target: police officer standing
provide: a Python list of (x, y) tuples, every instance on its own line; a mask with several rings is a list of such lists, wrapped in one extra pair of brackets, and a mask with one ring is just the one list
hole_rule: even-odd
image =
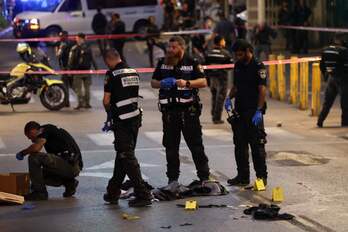
[[(17, 160), (22, 160), (28, 155), (29, 172), (32, 192), (25, 196), (26, 200), (30, 201), (47, 200), (48, 196), (46, 185), (58, 187), (62, 185), (65, 186), (65, 192), (63, 193), (63, 197), (70, 197), (75, 194), (78, 182), (75, 178), (83, 168), (82, 156), (79, 147), (71, 135), (65, 130), (50, 124), (42, 125), (34, 121), (30, 121), (25, 125), (24, 132), (27, 138), (31, 140), (33, 144), (16, 154)], [(40, 152), (44, 147), (47, 153)]]
[[(206, 70), (206, 74), (209, 79), (210, 83), (210, 88), (212, 96), (212, 108), (211, 110), (212, 120), (214, 124), (220, 124), (224, 122), (221, 118), (223, 107), (224, 101), (226, 97), (227, 89), (227, 71), (223, 69), (214, 69), (210, 70)], [(223, 64), (234, 63), (231, 55), (225, 48), (225, 39), (221, 36), (217, 35), (214, 39), (214, 47), (207, 52), (205, 56), (205, 60), (207, 65), (218, 64)]]
[[(88, 46), (85, 40), (85, 34), (79, 33), (76, 37), (77, 44), (71, 48), (69, 55), (69, 59), (68, 63), (69, 69), (76, 70), (90, 70), (92, 66), (97, 70), (97, 66), (93, 56), (91, 48)], [(78, 98), (78, 105), (73, 109), (78, 110), (84, 108), (88, 109), (91, 108), (90, 101), (90, 87), (92, 83), (91, 75), (87, 74), (78, 74), (73, 76), (73, 87), (76, 94)]]
[(328, 115), (337, 95), (340, 93), (341, 97), (340, 101), (342, 110), (341, 123), (342, 126), (348, 126), (348, 78), (344, 75), (347, 75), (347, 69), (345, 64), (348, 63), (348, 57), (347, 48), (343, 46), (342, 34), (336, 35), (332, 44), (323, 50), (320, 63), (320, 67), (321, 71), (324, 75), (324, 79), (327, 83), (325, 92), (325, 96), (323, 106), (317, 122), (317, 127), (323, 127), (323, 123)]
[[(225, 100), (225, 107), (227, 111), (234, 111), (234, 116), (231, 122), (233, 133), (233, 137), (235, 148), (235, 156), (238, 174), (235, 178), (227, 180), (229, 185), (248, 185), (250, 181), (249, 158), (249, 145), (250, 145), (254, 167), (257, 178), (263, 179), (265, 185), (267, 182), (267, 173), (265, 143), (266, 143), (266, 135), (263, 122), (263, 114), (265, 113), (266, 105), (265, 99), (266, 97), (266, 70), (264, 64), (259, 62), (254, 58), (252, 46), (244, 40), (237, 40), (233, 48), (236, 57), (236, 61), (234, 71), (234, 78), (233, 85), (230, 91), (229, 97)], [(235, 98), (235, 107), (233, 108), (231, 99)]]
[[(63, 31), (59, 33), (60, 42), (56, 48), (56, 55), (61, 70), (68, 70), (68, 65), (70, 49), (72, 48), (73, 44), (68, 38), (68, 33), (67, 31)], [(65, 100), (66, 107), (70, 107), (69, 94), (69, 88), (72, 87), (72, 78), (70, 75), (64, 74), (62, 76), (62, 80), (66, 88), (66, 96), (67, 96)]]
[(162, 113), (163, 131), (163, 144), (166, 150), (167, 168), (167, 176), (169, 180), (169, 184), (177, 183), (180, 171), (179, 148), (182, 132), (185, 140), (192, 154), (197, 171), (197, 175), (201, 181), (208, 180), (210, 173), (208, 163), (208, 159), (205, 153), (202, 138), (202, 132), (199, 117), (201, 113), (201, 105), (199, 101), (198, 90), (207, 86), (207, 82), (205, 78), (203, 68), (192, 58), (185, 54), (185, 43), (184, 39), (178, 36), (170, 38), (165, 58), (159, 61), (152, 78), (151, 85), (154, 88), (159, 89), (159, 106)]
[(114, 173), (107, 186), (107, 192), (104, 196), (105, 201), (113, 204), (117, 204), (121, 193), (121, 186), (127, 174), (133, 185), (136, 198), (129, 201), (129, 207), (138, 207), (151, 205), (151, 195), (145, 186), (142, 178), (139, 164), (134, 151), (136, 146), (138, 131), (141, 125), (142, 115), (141, 110), (138, 105), (139, 91), (139, 77), (135, 69), (130, 68), (121, 60), (120, 55), (115, 49), (109, 49), (105, 55), (105, 61), (110, 70), (107, 73), (105, 82), (103, 103), (108, 116), (104, 131), (113, 130), (115, 137), (114, 147), (117, 152), (115, 162)]

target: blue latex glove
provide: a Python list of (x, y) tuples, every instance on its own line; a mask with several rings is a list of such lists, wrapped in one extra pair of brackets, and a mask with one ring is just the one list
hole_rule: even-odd
[(169, 78), (166, 78), (160, 81), (160, 88), (163, 89), (170, 89), (176, 86), (176, 79), (172, 77), (167, 77)]
[(259, 110), (257, 110), (254, 115), (252, 119), (252, 123), (256, 126), (257, 126), (261, 123), (263, 119), (262, 112)]
[(229, 98), (226, 98), (224, 106), (226, 110), (226, 111), (231, 112), (233, 107), (232, 101), (231, 98), (227, 97)]
[(103, 132), (108, 132), (112, 130), (112, 122), (111, 121), (107, 121), (103, 123), (105, 124), (104, 125), (102, 129)]
[(110, 132), (108, 131), (112, 130), (113, 125), (112, 120), (111, 114), (109, 111), (107, 114), (107, 118), (105, 122), (104, 121), (104, 125), (102, 129), (103, 132)]
[(24, 155), (20, 152), (19, 151), (16, 155), (16, 159), (20, 161), (24, 159)]

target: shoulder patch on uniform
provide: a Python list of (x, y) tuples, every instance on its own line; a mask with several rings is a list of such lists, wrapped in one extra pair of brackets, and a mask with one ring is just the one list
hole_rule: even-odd
[(266, 69), (261, 69), (260, 71), (259, 69), (259, 74), (261, 78), (262, 79), (266, 79), (267, 75), (267, 73)]

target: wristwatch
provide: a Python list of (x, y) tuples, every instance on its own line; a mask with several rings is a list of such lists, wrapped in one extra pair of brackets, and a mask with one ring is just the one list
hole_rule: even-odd
[(190, 88), (191, 84), (192, 83), (188, 80), (187, 79), (185, 86), (188, 88)]

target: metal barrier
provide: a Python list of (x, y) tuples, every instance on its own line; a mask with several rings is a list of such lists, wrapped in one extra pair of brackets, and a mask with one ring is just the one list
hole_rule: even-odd
[(300, 99), (299, 108), (302, 110), (307, 110), (308, 108), (308, 91), (309, 73), (309, 62), (305, 61), (307, 62), (300, 63)]
[(320, 101), (321, 83), (321, 75), (319, 65), (319, 63), (314, 63), (312, 66), (312, 98), (311, 115), (314, 116), (318, 116), (320, 112), (320, 106), (321, 108)]
[[(276, 69), (276, 65), (274, 64), (270, 64), (269, 67), (269, 83), (270, 97), (274, 99), (278, 99), (279, 96), (277, 84)], [(269, 55), (269, 60), (275, 60), (276, 58), (276, 56), (274, 55)]]
[(277, 65), (278, 83), (279, 100), (282, 101), (286, 101), (286, 85), (285, 72), (285, 68), (284, 70), (285, 65), (283, 64), (282, 64), (281, 60), (283, 60), (286, 58), (282, 55), (280, 55), (276, 58), (279, 60), (279, 64)]
[(294, 62), (290, 64), (290, 97), (289, 101), (291, 104), (298, 105), (298, 99), (299, 101), (298, 94), (299, 87), (298, 78), (298, 57), (293, 56), (291, 59)]

